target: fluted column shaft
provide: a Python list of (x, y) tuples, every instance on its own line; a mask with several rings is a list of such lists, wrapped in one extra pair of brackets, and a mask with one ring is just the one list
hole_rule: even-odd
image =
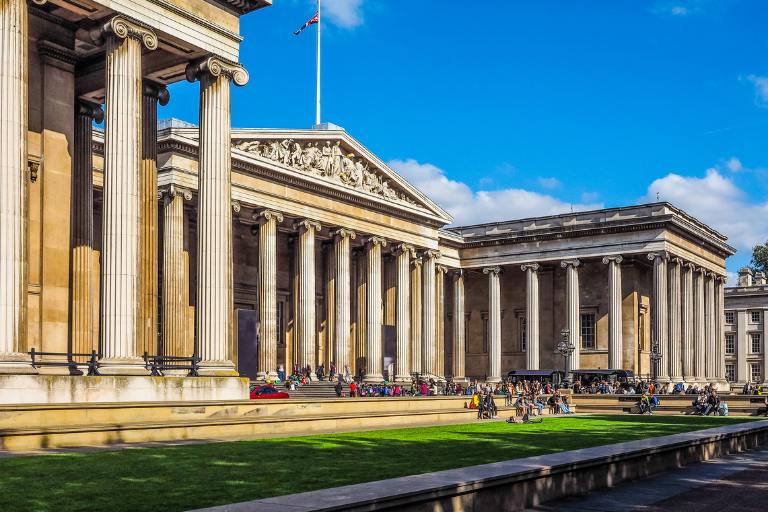
[(434, 374), (434, 370), (436, 361), (436, 293), (435, 283), (436, 261), (438, 254), (436, 251), (426, 251), (423, 259), (422, 288), (422, 337), (423, 341), (422, 348), (422, 371), (426, 373), (430, 373)]
[(465, 327), (465, 301), (464, 278), (464, 271), (460, 270), (453, 273), (453, 330), (452, 335), (452, 373), (454, 381), (458, 382), (466, 380), (465, 369), (465, 356), (466, 350)]
[(259, 321), (260, 329), (258, 357), (258, 378), (263, 381), (277, 376), (277, 341), (278, 337), (277, 310), (277, 226), (284, 219), (281, 213), (269, 210), (265, 210), (258, 213), (259, 229), (259, 271), (258, 275), (259, 311)]
[(203, 375), (231, 375), (236, 373), (232, 359), (233, 331), (232, 232), (231, 167), (231, 100), (231, 84), (244, 85), (248, 79), (247, 74), (243, 68), (211, 57), (187, 66), (187, 78), (191, 81), (200, 80), (200, 103), (198, 205), (197, 286), (196, 312), (197, 342)]
[(395, 379), (399, 381), (408, 381), (411, 377), (410, 355), (411, 345), (411, 312), (410, 275), (411, 257), (414, 251), (413, 247), (406, 244), (399, 244), (394, 251), (396, 259), (397, 280), (396, 285), (396, 364)]
[(443, 378), (445, 375), (445, 275), (447, 271), (446, 267), (442, 265), (436, 265), (435, 288), (436, 303), (435, 334), (435, 362), (432, 373)]
[(351, 266), (351, 254), (350, 241), (356, 237), (355, 232), (341, 228), (334, 234), (334, 295), (335, 295), (333, 356), (338, 372), (343, 373), (345, 366), (351, 366), (349, 360), (350, 347), (351, 309), (351, 294), (350, 290), (351, 276), (350, 270)]
[(669, 280), (668, 284), (669, 292), (668, 303), (669, 307), (668, 311), (669, 323), (669, 337), (668, 368), (670, 379), (677, 384), (682, 378), (682, 340), (681, 297), (681, 271), (682, 261), (678, 258), (674, 258), (669, 265)]
[(581, 333), (580, 324), (580, 296), (579, 275), (578, 268), (581, 263), (578, 259), (566, 260), (561, 262), (561, 267), (565, 268), (566, 274), (566, 326), (570, 333), (570, 341), (574, 346), (574, 351), (568, 359), (567, 368), (569, 375), (565, 377), (570, 378), (570, 373), (575, 369), (579, 368), (581, 341), (580, 337)]
[(706, 375), (706, 380), (710, 382), (716, 379), (716, 359), (715, 336), (715, 298), (714, 275), (709, 272), (705, 279), (705, 327), (706, 359), (705, 367)]
[(410, 273), (411, 285), (410, 327), (411, 327), (410, 341), (411, 345), (410, 352), (411, 357), (410, 362), (412, 372), (422, 373), (424, 370), (422, 366), (422, 350), (423, 345), (422, 326), (422, 265), (422, 258), (414, 256)]
[(103, 357), (101, 373), (144, 373), (142, 362), (137, 356), (139, 320), (137, 308), (140, 298), (139, 222), (141, 213), (139, 179), (141, 168), (142, 130), (142, 43), (150, 49), (156, 48), (157, 40), (151, 31), (136, 27), (130, 22), (118, 16), (108, 22), (103, 28), (106, 44), (106, 105), (102, 257), (102, 351)]
[(623, 348), (622, 337), (622, 288), (621, 265), (623, 257), (619, 255), (602, 258), (603, 264), (608, 265), (609, 308), (608, 321), (609, 325), (608, 340), (608, 367), (612, 369), (621, 369), (623, 365), (622, 362), (622, 352)]
[(705, 380), (706, 370), (705, 366), (706, 358), (705, 300), (704, 302), (705, 290), (704, 279), (705, 269), (698, 269), (694, 275), (694, 342), (695, 364), (695, 372), (696, 380), (701, 382)]
[(94, 119), (103, 120), (103, 113), (98, 106), (80, 102), (75, 114), (72, 190), (72, 242), (71, 277), (72, 281), (71, 348), (74, 353), (88, 353), (98, 348), (94, 335), (95, 320), (93, 316), (93, 307), (94, 283), (99, 281), (93, 277), (93, 250), (94, 234), (93, 211), (93, 168), (92, 145), (92, 126)]
[[(716, 276), (714, 285), (715, 301), (714, 321), (715, 323), (715, 338), (714, 342), (715, 352), (715, 369), (714, 376), (717, 381), (725, 381), (725, 375), (724, 328), (724, 283), (725, 278), (721, 276)], [(763, 339), (763, 350), (765, 355), (765, 339)], [(766, 318), (763, 318), (764, 323)]]
[(167, 90), (164, 86), (146, 81), (143, 86), (142, 105), (142, 146), (139, 193), (139, 253), (140, 271), (138, 284), (139, 288), (137, 353), (141, 354), (146, 351), (151, 354), (159, 353), (157, 325), (158, 303), (158, 201), (157, 176), (157, 107), (159, 102), (163, 105), (167, 104), (169, 97)]
[(500, 290), (500, 280), (499, 275), (501, 271), (500, 267), (483, 268), (483, 272), (487, 274), (489, 278), (488, 333), (489, 368), (488, 372), (487, 381), (493, 383), (501, 381), (501, 313)]
[(540, 348), (539, 335), (540, 330), (539, 321), (539, 289), (538, 276), (539, 264), (527, 264), (520, 267), (526, 274), (526, 369), (531, 370), (539, 370), (540, 358), (539, 352)]
[(694, 349), (694, 292), (693, 281), (694, 267), (690, 264), (685, 264), (683, 270), (682, 314), (681, 327), (682, 349), (682, 371), (684, 380), (690, 382), (695, 380)]
[(162, 333), (163, 347), (162, 354), (187, 357), (192, 356), (193, 348), (186, 338), (187, 324), (187, 314), (186, 289), (184, 251), (184, 199), (191, 200), (191, 192), (172, 186), (163, 192), (164, 205), (163, 234), (163, 302), (162, 306), (163, 314)]
[(32, 370), (21, 362), (27, 358), (21, 352), (25, 347), (26, 274), (25, 269), (26, 253), (26, 228), (25, 224), (26, 202), (27, 143), (28, 11), (26, 0), (3, 0), (0, 6), (0, 92), (0, 180), (0, 373)]
[(669, 380), (668, 361), (670, 357), (669, 346), (669, 337), (668, 306), (667, 302), (668, 296), (667, 279), (668, 275), (667, 268), (667, 257), (666, 253), (652, 253), (648, 255), (648, 259), (653, 261), (653, 302), (652, 307), (653, 321), (653, 336), (658, 345), (662, 358), (658, 365), (657, 376), (658, 380)]
[(367, 337), (366, 380), (376, 382), (383, 380), (383, 357), (382, 334), (383, 321), (382, 314), (382, 247), (386, 245), (386, 241), (378, 237), (372, 237), (366, 242), (368, 275), (367, 282)]
[(315, 234), (320, 228), (320, 224), (309, 220), (304, 220), (297, 225), (299, 231), (298, 244), (298, 316), (295, 320), (297, 331), (297, 363), (302, 367), (316, 365), (316, 306), (315, 302), (316, 286), (315, 241)]

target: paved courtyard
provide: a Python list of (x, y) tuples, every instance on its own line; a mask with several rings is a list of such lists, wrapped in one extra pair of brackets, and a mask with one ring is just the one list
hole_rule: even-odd
[(615, 487), (607, 491), (591, 493), (585, 496), (567, 498), (547, 503), (530, 510), (541, 511), (585, 512), (590, 511), (610, 512), (617, 511), (679, 512), (696, 511), (741, 512), (764, 511), (768, 502), (768, 446), (757, 450), (700, 463)]

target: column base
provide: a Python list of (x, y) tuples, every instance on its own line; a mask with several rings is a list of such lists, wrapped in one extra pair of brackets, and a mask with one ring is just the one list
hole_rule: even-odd
[(100, 375), (109, 376), (145, 376), (150, 374), (150, 370), (146, 368), (144, 360), (140, 358), (106, 358), (99, 361), (98, 371)]
[(258, 382), (262, 382), (273, 381), (277, 380), (278, 376), (277, 372), (258, 372), (257, 375), (256, 379)]
[(8, 353), (4, 354), (0, 354), (0, 375), (10, 374), (27, 375), (34, 375), (38, 373), (38, 370), (32, 366), (30, 357), (28, 354), (20, 353)]
[(379, 383), (383, 382), (384, 379), (382, 374), (366, 374), (363, 379), (363, 382), (370, 383)]
[(405, 374), (407, 375), (396, 375), (394, 381), (400, 383), (409, 382), (413, 381), (411, 375)]
[(239, 375), (233, 362), (228, 360), (221, 361), (200, 361), (198, 368), (198, 373), (200, 376), (219, 377), (238, 377)]
[(486, 382), (487, 383), (496, 384), (494, 383), (499, 383), (502, 381), (501, 377), (491, 376), (493, 377), (487, 377)]

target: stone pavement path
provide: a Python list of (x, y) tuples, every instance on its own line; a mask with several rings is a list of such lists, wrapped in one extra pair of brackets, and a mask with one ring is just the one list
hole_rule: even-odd
[(529, 510), (535, 511), (594, 512), (633, 511), (656, 512), (738, 512), (760, 512), (768, 510), (768, 446), (760, 449), (688, 466), (617, 486), (611, 489), (549, 502)]

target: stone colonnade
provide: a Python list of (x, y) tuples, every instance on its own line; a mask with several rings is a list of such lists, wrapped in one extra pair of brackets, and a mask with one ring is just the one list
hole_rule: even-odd
[[(96, 319), (92, 303), (98, 279), (91, 273), (93, 240), (92, 136), (91, 121), (103, 115), (98, 106), (81, 103), (75, 111), (75, 138), (73, 146), (72, 313), (71, 351), (85, 353), (98, 346), (101, 354), (100, 374), (148, 374), (141, 356), (144, 352), (157, 353), (158, 270), (157, 185), (157, 103), (166, 104), (169, 98), (164, 86), (143, 79), (142, 55), (159, 47), (155, 31), (122, 15), (115, 15), (90, 31), (91, 39), (105, 49), (105, 130), (100, 322)], [(187, 79), (200, 81), (200, 154), (197, 328), (202, 374), (234, 375), (232, 359), (232, 307), (230, 179), (230, 84), (244, 85), (249, 77), (240, 65), (209, 56), (187, 66)], [(34, 372), (27, 361), (24, 333), (27, 288), (25, 272), (25, 217), (27, 153), (28, 6), (26, 0), (7, 0), (0, 10), (0, 88), (0, 139), (8, 145), (0, 154), (0, 365), (0, 373)], [(180, 203), (189, 191), (166, 190), (164, 218), (164, 348), (168, 353), (189, 355), (189, 347), (180, 346), (178, 326), (184, 322), (183, 284), (176, 280), (183, 263), (183, 209)], [(98, 328), (100, 344), (94, 340)]]
[[(646, 256), (653, 263), (652, 338), (657, 344), (661, 358), (657, 370), (658, 380), (680, 382), (724, 381), (723, 350), (720, 341), (723, 336), (722, 318), (724, 277), (676, 257), (672, 258), (665, 252), (652, 252)], [(623, 305), (621, 266), (624, 259), (622, 255), (610, 255), (601, 259), (608, 269), (608, 369), (623, 369), (622, 309)], [(538, 273), (541, 267), (536, 263), (525, 263), (520, 268), (525, 273), (526, 291), (526, 332), (525, 336), (526, 370), (538, 370), (541, 345), (539, 320)], [(501, 310), (499, 274), (504, 270), (500, 266), (482, 269), (489, 279), (488, 328), (488, 381), (495, 382), (501, 377)], [(580, 331), (579, 268), (583, 263), (577, 259), (567, 259), (559, 263), (566, 272), (565, 305), (566, 314), (565, 323), (575, 349), (568, 361), (568, 371), (579, 368)]]

